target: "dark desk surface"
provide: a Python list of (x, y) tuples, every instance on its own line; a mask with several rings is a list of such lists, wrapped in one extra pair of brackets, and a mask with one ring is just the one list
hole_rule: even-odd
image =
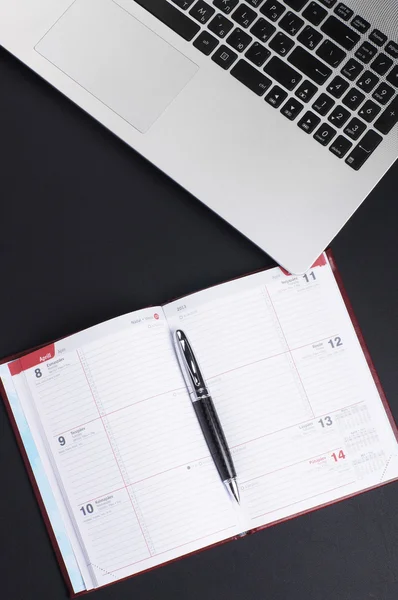
[[(0, 262), (1, 284), (0, 307), (0, 357), (58, 338), (117, 315), (174, 297), (273, 264), (269, 258), (184, 191), (5, 52), (0, 50)], [(396, 600), (398, 596), (398, 487), (396, 483), (269, 529), (248, 538), (210, 550), (95, 593), (98, 600), (354, 600)], [(394, 413), (398, 420), (398, 307), (397, 204), (398, 167), (397, 163), (332, 244), (341, 273)], [(0, 587), (4, 600), (60, 600), (68, 596), (3, 406), (0, 401)], [(189, 264), (180, 249), (190, 242)]]

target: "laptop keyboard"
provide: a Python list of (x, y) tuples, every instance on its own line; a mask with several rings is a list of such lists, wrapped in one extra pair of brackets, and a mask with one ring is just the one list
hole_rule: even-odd
[(301, 130), (356, 171), (360, 169), (398, 122), (398, 45), (364, 19), (338, 0), (207, 0), (134, 0), (141, 6), (226, 71), (242, 84), (289, 120), (296, 123)]

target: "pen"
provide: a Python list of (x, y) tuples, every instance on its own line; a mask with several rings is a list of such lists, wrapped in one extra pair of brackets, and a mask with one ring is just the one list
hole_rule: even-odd
[(240, 504), (240, 497), (236, 472), (224, 433), (208, 388), (200, 370), (198, 362), (186, 334), (181, 330), (177, 330), (174, 335), (174, 341), (179, 362), (194, 409), (208, 447), (221, 479), (225, 486), (231, 498)]

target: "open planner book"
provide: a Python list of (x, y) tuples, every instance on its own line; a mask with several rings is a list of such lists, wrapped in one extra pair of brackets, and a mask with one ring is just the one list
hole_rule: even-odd
[[(157, 307), (140, 310), (103, 323), (0, 366), (4, 396), (62, 566), (73, 594), (103, 586), (195, 551), (392, 480), (398, 477), (398, 449), (395, 428), (379, 384), (359, 339), (335, 277), (331, 256), (323, 255), (305, 276), (290, 276), (277, 267), (238, 279)], [(209, 387), (236, 466), (242, 501), (240, 508), (231, 501), (212, 461), (190, 401), (174, 349), (171, 332), (181, 326), (193, 344)]]

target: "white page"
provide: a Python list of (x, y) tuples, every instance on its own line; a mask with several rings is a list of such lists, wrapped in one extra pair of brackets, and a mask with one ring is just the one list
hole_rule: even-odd
[(397, 443), (328, 261), (325, 255), (305, 277), (288, 276), (277, 268), (240, 279), (192, 295), (163, 307), (170, 327), (183, 329), (190, 338), (208, 383), (235, 462), (243, 500), (250, 513), (252, 527), (260, 526), (398, 477)]
[(43, 432), (85, 553), (87, 564), (97, 585), (103, 585), (237, 534), (242, 527), (211, 460), (182, 378), (162, 308), (153, 308), (124, 316), (68, 338), (23, 359), (21, 365), (43, 427)]

